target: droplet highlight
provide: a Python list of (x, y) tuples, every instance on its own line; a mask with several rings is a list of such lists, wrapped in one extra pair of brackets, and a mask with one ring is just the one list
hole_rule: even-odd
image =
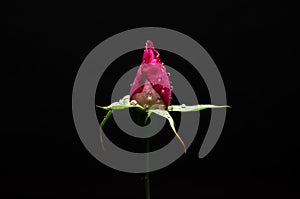
[(160, 97), (159, 99), (158, 97), (156, 100), (157, 103), (160, 103), (161, 101)]
[(136, 106), (137, 104), (138, 103), (134, 100), (130, 102), (131, 105)]

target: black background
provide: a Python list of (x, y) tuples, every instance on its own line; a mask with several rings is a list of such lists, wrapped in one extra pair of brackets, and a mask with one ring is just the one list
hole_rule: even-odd
[[(274, 1), (262, 4), (251, 1), (219, 1), (200, 1), (199, 5), (187, 5), (172, 3), (165, 7), (154, 1), (143, 6), (114, 4), (109, 6), (100, 3), (90, 4), (73, 3), (69, 4), (14, 3), (3, 7), (1, 27), (3, 34), (1, 72), (3, 82), (2, 93), (2, 120), (0, 160), (0, 198), (20, 197), (37, 198), (81, 197), (92, 198), (144, 198), (144, 175), (124, 173), (108, 168), (96, 160), (83, 146), (75, 129), (72, 116), (72, 90), (77, 71), (88, 53), (101, 42), (113, 35), (129, 29), (150, 26), (170, 28), (181, 32), (191, 37), (204, 47), (216, 63), (222, 75), (226, 88), (228, 103), (232, 108), (228, 110), (225, 126), (219, 141), (209, 155), (202, 159), (198, 159), (197, 153), (204, 135), (200, 134), (187, 153), (174, 163), (166, 168), (151, 173), (151, 198), (277, 198), (294, 198), (299, 195), (299, 155), (298, 132), (294, 127), (298, 118), (296, 112), (296, 95), (299, 89), (296, 68), (300, 66), (297, 59), (299, 35), (296, 29), (299, 24), (293, 6)], [(179, 67), (174, 56), (162, 51), (162, 58), (166, 64)], [(205, 132), (210, 116), (209, 111), (201, 113), (201, 132)], [(124, 58), (130, 63), (140, 63), (142, 50)], [(199, 100), (204, 103), (210, 102), (207, 93)], [(197, 80), (187, 74), (192, 82)], [(200, 87), (205, 93), (205, 84)], [(105, 88), (109, 92), (109, 86)]]

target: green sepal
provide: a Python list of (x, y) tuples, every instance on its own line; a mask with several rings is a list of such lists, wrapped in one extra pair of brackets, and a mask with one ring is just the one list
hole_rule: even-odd
[(185, 112), (193, 112), (202, 110), (210, 108), (226, 108), (231, 107), (226, 105), (222, 106), (210, 105), (211, 104), (203, 105), (196, 105), (188, 106), (184, 104), (180, 105), (172, 105), (168, 106), (168, 111), (172, 111)]
[(101, 108), (107, 110), (120, 110), (128, 108), (139, 108), (143, 110), (144, 110), (144, 108), (138, 104), (137, 103), (135, 100), (130, 101), (130, 97), (131, 96), (127, 95), (125, 96), (117, 102), (113, 102), (111, 105), (107, 106), (100, 106), (96, 105), (96, 107)]
[(167, 119), (168, 120), (171, 127), (177, 138), (178, 138), (182, 145), (184, 149), (185, 154), (186, 152), (186, 147), (183, 141), (177, 132), (175, 128), (174, 121), (173, 119), (167, 110), (151, 109), (148, 111), (151, 112), (161, 116)]

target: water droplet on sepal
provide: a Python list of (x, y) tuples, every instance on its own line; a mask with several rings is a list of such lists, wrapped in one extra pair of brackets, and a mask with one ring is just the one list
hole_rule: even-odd
[(136, 106), (137, 104), (138, 103), (134, 100), (133, 99), (130, 103), (131, 105)]

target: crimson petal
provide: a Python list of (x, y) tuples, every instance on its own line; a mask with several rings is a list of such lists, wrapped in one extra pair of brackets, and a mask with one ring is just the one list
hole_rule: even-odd
[(144, 51), (142, 64), (140, 66), (138, 70), (130, 91), (130, 99), (135, 100), (142, 106), (147, 109), (152, 108), (167, 109), (170, 103), (171, 99), (171, 95), (170, 82), (166, 70), (166, 68), (161, 61), (159, 52), (155, 49), (152, 41), (147, 40), (146, 45)]

